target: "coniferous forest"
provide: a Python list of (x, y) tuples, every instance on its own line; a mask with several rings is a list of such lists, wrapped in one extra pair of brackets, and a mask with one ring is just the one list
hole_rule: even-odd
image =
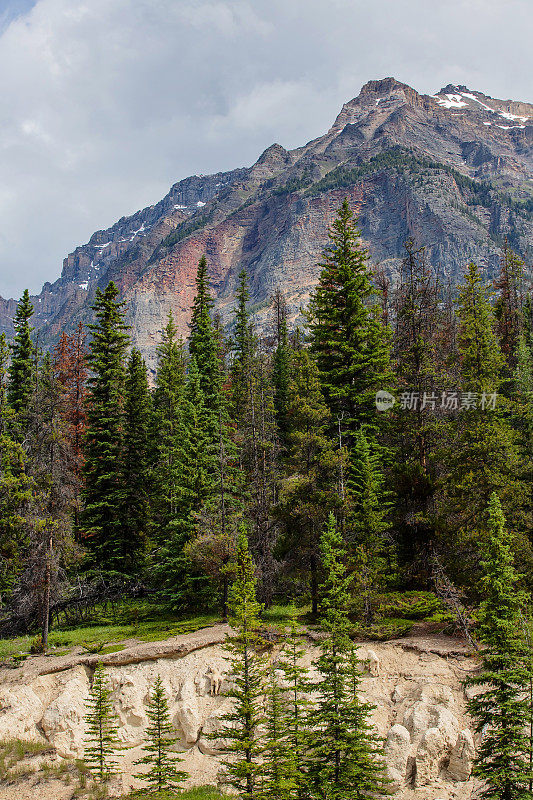
[[(392, 277), (374, 268), (358, 233), (357, 222), (345, 200), (330, 229), (330, 242), (318, 267), (320, 276), (300, 328), (291, 322), (282, 290), (271, 296), (271, 329), (255, 331), (249, 307), (248, 275), (241, 271), (231, 327), (225, 330), (215, 313), (207, 259), (199, 261), (188, 337), (181, 339), (171, 313), (158, 343), (156, 375), (149, 375), (141, 353), (131, 346), (124, 305), (113, 282), (95, 293), (92, 324), (62, 334), (51, 352), (41, 350), (32, 327), (32, 306), (26, 290), (16, 310), (14, 340), (0, 339), (0, 617), (3, 637), (31, 632), (45, 651), (51, 629), (83, 619), (83, 612), (119, 598), (143, 598), (179, 616), (208, 612), (235, 623), (237, 633), (230, 646), (238, 671), (232, 749), (243, 756), (230, 766), (232, 783), (244, 797), (329, 797), (370, 797), (387, 795), (376, 755), (378, 746), (365, 721), (368, 709), (358, 698), (352, 638), (383, 635), (383, 598), (416, 592), (434, 594), (444, 606), (447, 627), (470, 640), (482, 653), (482, 669), (474, 681), (491, 689), (470, 704), (480, 730), (489, 730), (475, 768), (488, 782), (487, 797), (516, 798), (532, 778), (522, 726), (532, 711), (522, 695), (532, 676), (526, 621), (533, 583), (533, 300), (523, 262), (505, 245), (499, 276), (489, 284), (478, 264), (466, 263), (459, 287), (440, 281), (427, 264), (422, 244), (408, 240), (399, 274)], [(308, 622), (321, 620), (327, 636), (319, 662), (321, 704), (315, 714), (320, 736), (305, 730), (305, 748), (288, 706), (258, 655), (252, 661), (263, 611), (282, 601), (305, 609)], [(255, 767), (253, 706), (266, 684), (267, 714), (260, 792)], [(289, 656), (299, 648), (295, 622), (286, 644), (284, 671), (300, 697), (305, 679)], [(279, 734), (294, 757), (278, 774)], [(153, 719), (165, 711), (164, 696), (156, 696)], [(303, 746), (308, 763), (303, 773), (298, 753)], [(165, 762), (169, 775), (182, 775)]]

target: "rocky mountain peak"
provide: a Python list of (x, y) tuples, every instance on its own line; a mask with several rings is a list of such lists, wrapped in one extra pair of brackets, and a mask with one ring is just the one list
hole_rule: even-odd
[(389, 114), (401, 106), (408, 105), (414, 107), (423, 107), (424, 99), (416, 90), (392, 77), (367, 82), (362, 88), (358, 96), (354, 98), (343, 106), (329, 133), (335, 134), (343, 130), (346, 125), (357, 123), (371, 115), (379, 122), (380, 117)]
[[(127, 303), (133, 340), (153, 367), (155, 350), (169, 308), (185, 336), (194, 290), (194, 275), (199, 257), (206, 252), (217, 308), (224, 325), (232, 315), (237, 274), (244, 267), (249, 273), (255, 324), (269, 326), (269, 298), (278, 286), (285, 292), (291, 321), (297, 321), (318, 276), (321, 250), (328, 244), (327, 228), (344, 196), (360, 208), (361, 231), (374, 259), (394, 278), (408, 237), (426, 246), (428, 261), (436, 271), (457, 281), (470, 257), (485, 265), (491, 278), (499, 268), (501, 243), (505, 240), (530, 264), (533, 259), (533, 104), (497, 99), (463, 85), (447, 84), (436, 95), (424, 95), (392, 77), (367, 82), (357, 96), (345, 104), (329, 132), (290, 152), (276, 142), (265, 150), (252, 167), (180, 179), (162, 200), (98, 232), (65, 259), (62, 277), (32, 298), (36, 311), (33, 322), (44, 345), (54, 344), (61, 331), (91, 320), (91, 305), (97, 285), (102, 288), (113, 278)], [(16, 302), (0, 298), (0, 329), (11, 335)]]

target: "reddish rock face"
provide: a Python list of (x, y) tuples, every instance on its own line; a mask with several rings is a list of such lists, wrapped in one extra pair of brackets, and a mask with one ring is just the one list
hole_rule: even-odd
[[(207, 255), (217, 310), (226, 324), (233, 309), (237, 275), (243, 267), (249, 272), (252, 309), (259, 328), (267, 326), (269, 298), (278, 286), (285, 292), (292, 321), (298, 319), (318, 276), (321, 253), (328, 240), (327, 229), (344, 197), (359, 211), (361, 231), (373, 259), (394, 277), (406, 238), (412, 237), (427, 248), (428, 259), (439, 273), (456, 280), (469, 259), (477, 259), (491, 276), (498, 267), (499, 249), (506, 235), (513, 248), (528, 258), (533, 244), (533, 201), (530, 188), (533, 177), (533, 106), (526, 103), (497, 100), (463, 86), (447, 86), (434, 96), (424, 96), (392, 78), (367, 83), (356, 98), (345, 104), (331, 129), (323, 136), (291, 152), (276, 144), (267, 149), (252, 167), (209, 176), (194, 176), (174, 185), (162, 201), (97, 233), (65, 259), (61, 278), (33, 298), (41, 343), (52, 344), (60, 332), (90, 318), (90, 306), (96, 288), (114, 279), (126, 300), (133, 338), (153, 368), (156, 347), (168, 310), (172, 310), (182, 334), (186, 336), (197, 263), (202, 253)], [(0, 299), (0, 329), (10, 333), (15, 302)]]

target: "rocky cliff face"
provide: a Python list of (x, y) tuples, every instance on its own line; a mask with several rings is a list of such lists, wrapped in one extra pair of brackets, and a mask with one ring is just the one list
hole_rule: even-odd
[[(320, 253), (327, 241), (327, 228), (344, 196), (359, 209), (363, 239), (368, 243), (373, 260), (394, 275), (407, 237), (426, 247), (429, 260), (443, 278), (457, 280), (469, 258), (478, 260), (493, 276), (505, 236), (513, 248), (530, 260), (533, 246), (533, 104), (494, 99), (464, 86), (447, 86), (434, 96), (423, 95), (392, 78), (367, 83), (355, 99), (345, 104), (330, 130), (323, 136), (291, 152), (274, 143), (252, 167), (210, 176), (193, 176), (174, 185), (164, 200), (99, 232), (65, 259), (61, 278), (33, 298), (41, 343), (52, 343), (61, 330), (90, 319), (90, 306), (96, 287), (115, 279), (127, 303), (133, 338), (153, 367), (155, 346), (170, 308), (186, 334), (197, 260), (206, 252), (219, 314), (226, 322), (231, 311), (238, 272), (245, 266), (250, 277), (252, 306), (259, 326), (267, 322), (269, 297), (278, 286), (285, 292), (292, 317), (297, 318), (318, 278)], [(0, 328), (10, 333), (14, 302), (0, 299)]]
[[(103, 659), (112, 691), (112, 700), (120, 722), (119, 736), (125, 747), (119, 759), (123, 776), (113, 782), (113, 793), (119, 794), (138, 784), (133, 776), (140, 770), (133, 764), (141, 755), (140, 747), (148, 721), (146, 714), (150, 684), (160, 674), (170, 701), (172, 722), (191, 785), (216, 784), (225, 788), (222, 717), (230, 710), (232, 701), (226, 695), (233, 679), (225, 650), (221, 647), (229, 628), (219, 626), (164, 642), (133, 646), (112, 655), (30, 659), (20, 670), (0, 670), (0, 739), (24, 738), (52, 746), (50, 761), (56, 766), (66, 759), (83, 756), (85, 702), (96, 660)], [(476, 743), (470, 720), (465, 714), (465, 695), (461, 680), (476, 666), (466, 647), (452, 638), (428, 636), (360, 646), (359, 654), (365, 669), (361, 687), (363, 696), (375, 706), (371, 721), (384, 740), (384, 756), (394, 796), (399, 800), (467, 800), (475, 786), (471, 773)], [(34, 798), (37, 791), (43, 800), (66, 800), (72, 796), (61, 783), (44, 785), (43, 775), (23, 781), (18, 787), (0, 785), (0, 800)], [(309, 643), (303, 661), (309, 666), (317, 657), (317, 647)]]

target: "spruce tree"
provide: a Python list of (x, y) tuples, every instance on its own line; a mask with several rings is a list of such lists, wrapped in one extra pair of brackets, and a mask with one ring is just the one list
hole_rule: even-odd
[(81, 521), (81, 526), (88, 553), (89, 565), (103, 569), (124, 572), (128, 570), (132, 554), (124, 540), (120, 510), (121, 470), (123, 446), (123, 427), (125, 368), (125, 356), (128, 340), (124, 318), (123, 304), (118, 300), (118, 289), (111, 281), (103, 292), (98, 288), (93, 309), (96, 322), (89, 326), (92, 336), (88, 361), (92, 373), (89, 382), (87, 409), (88, 424), (84, 448), (85, 460), (84, 471), (85, 483), (84, 496), (85, 506)]
[(248, 385), (250, 377), (252, 350), (253, 346), (249, 315), (247, 308), (247, 303), (249, 299), (247, 271), (243, 269), (239, 274), (239, 283), (236, 296), (237, 306), (234, 311), (235, 315), (235, 329), (233, 345), (233, 358), (231, 368), (231, 383), (232, 413), (237, 429), (242, 428), (249, 401), (249, 389)]
[(8, 405), (7, 397), (8, 349), (5, 334), (0, 334), (0, 597), (2, 601), (7, 600), (15, 589), (22, 566), (27, 539), (26, 515), (32, 494), (32, 482), (27, 473), (27, 456), (22, 446), (13, 435), (14, 427), (14, 410)]
[(342, 486), (345, 482), (345, 452), (335, 450), (328, 434), (332, 417), (323, 397), (317, 366), (309, 350), (301, 348), (293, 353), (291, 359), (291, 371), (287, 407), (287, 448), (284, 461), (285, 473), (281, 483), (276, 513), (285, 525), (276, 546), (277, 557), (284, 557), (286, 566), (292, 574), (308, 577), (313, 616), (318, 614), (319, 539), (329, 511), (338, 508), (343, 501)]
[(84, 759), (92, 773), (100, 783), (106, 782), (117, 770), (117, 763), (112, 757), (119, 747), (117, 733), (118, 721), (111, 700), (111, 692), (108, 686), (104, 667), (101, 661), (97, 663), (87, 702), (87, 712), (84, 719), (86, 724)]
[(367, 720), (372, 707), (360, 699), (357, 691), (360, 678), (349, 634), (350, 580), (345, 563), (346, 553), (332, 513), (320, 541), (324, 579), (322, 590), (323, 627), (327, 635), (321, 646), (321, 654), (316, 663), (320, 676), (316, 688), (318, 699), (313, 715), (312, 745), (310, 751), (310, 776), (313, 796), (330, 800), (344, 800), (348, 796), (357, 800), (382, 797), (387, 794), (387, 785), (382, 773), (384, 768), (379, 756), (379, 742)]
[(256, 796), (267, 799), (288, 800), (296, 796), (298, 785), (297, 755), (290, 747), (288, 739), (286, 698), (284, 688), (281, 687), (277, 662), (271, 662), (268, 668), (265, 689), (265, 714), (264, 733), (262, 737), (262, 765), (259, 786)]
[(511, 428), (506, 399), (499, 395), (503, 362), (495, 331), (495, 319), (488, 291), (475, 264), (471, 263), (459, 292), (458, 315), (459, 320), (458, 341), (461, 392), (458, 393), (458, 408), (449, 434), (440, 451), (440, 474), (435, 497), (435, 514), (427, 515), (443, 545), (454, 536), (454, 548), (445, 550), (449, 567), (461, 580), (467, 582), (477, 567), (477, 541), (484, 535), (486, 506), (493, 492), (498, 494), (524, 568), (533, 570), (531, 545), (525, 534), (531, 527), (530, 493), (515, 431)]
[(34, 312), (34, 308), (30, 301), (28, 290), (26, 288), (18, 304), (13, 322), (15, 333), (11, 346), (11, 359), (7, 397), (9, 404), (15, 413), (17, 422), (17, 434), (19, 439), (23, 438), (31, 398), (34, 386), (34, 362), (35, 350), (32, 340), (33, 329), (30, 324), (30, 320)]
[(480, 673), (468, 679), (470, 684), (481, 687), (481, 692), (468, 701), (468, 708), (475, 720), (477, 731), (482, 734), (474, 768), (474, 775), (483, 781), (482, 796), (496, 800), (514, 800), (530, 796), (530, 782), (533, 778), (529, 761), (529, 739), (526, 731), (530, 714), (528, 696), (531, 673), (522, 630), (520, 613), (526, 602), (526, 596), (518, 587), (518, 576), (514, 569), (511, 542), (498, 496), (493, 492), (488, 505), (487, 535), (482, 544), (481, 579), (480, 588), (483, 599), (479, 609), (477, 632), (482, 645)]
[(313, 689), (308, 670), (301, 662), (305, 652), (302, 643), (302, 634), (297, 623), (296, 610), (293, 606), (290, 613), (290, 622), (283, 639), (279, 655), (271, 660), (266, 690), (266, 732), (264, 737), (262, 794), (266, 797), (295, 798), (307, 797), (309, 793), (308, 776), (308, 748), (312, 714), (312, 706), (309, 697)]
[(189, 347), (191, 357), (195, 359), (200, 378), (200, 387), (204, 395), (208, 407), (216, 411), (220, 402), (221, 374), (218, 340), (212, 317), (213, 299), (210, 293), (206, 259), (203, 255), (198, 265), (196, 280), (196, 294), (193, 302), (190, 326)]
[(280, 441), (283, 448), (287, 447), (287, 409), (289, 398), (291, 349), (289, 342), (287, 322), (287, 307), (285, 299), (279, 288), (273, 296), (274, 314), (274, 327), (276, 339), (276, 345), (273, 356), (274, 406)]
[(330, 245), (324, 252), (319, 281), (311, 300), (309, 311), (312, 350), (316, 357), (325, 397), (335, 422), (341, 416), (347, 433), (349, 448), (353, 443), (355, 432), (363, 424), (379, 427), (375, 406), (375, 392), (388, 387), (391, 379), (389, 369), (389, 334), (382, 322), (380, 312), (375, 303), (375, 291), (372, 283), (368, 260), (368, 252), (363, 246), (348, 203), (345, 199), (329, 231)]
[(146, 712), (149, 720), (145, 735), (147, 740), (143, 745), (143, 751), (147, 754), (134, 764), (149, 766), (149, 770), (140, 777), (147, 783), (149, 792), (173, 792), (180, 788), (183, 781), (187, 779), (188, 774), (177, 769), (177, 765), (181, 760), (179, 756), (170, 749), (178, 739), (172, 735), (174, 729), (171, 724), (167, 697), (159, 674), (150, 690), (150, 698)]
[(264, 658), (259, 651), (261, 640), (258, 632), (260, 607), (256, 599), (256, 580), (245, 527), (242, 523), (239, 533), (233, 569), (235, 575), (230, 594), (230, 623), (236, 633), (227, 639), (226, 647), (230, 654), (234, 685), (227, 695), (234, 700), (233, 710), (223, 717), (225, 724), (223, 736), (227, 742), (226, 751), (231, 754), (231, 759), (225, 762), (230, 784), (247, 800), (255, 800), (258, 780), (261, 770), (261, 746), (259, 728), (263, 721), (262, 702), (264, 675)]
[(125, 389), (121, 486), (119, 493), (120, 513), (122, 526), (121, 537), (124, 549), (121, 560), (125, 571), (132, 574), (140, 569), (148, 544), (151, 522), (151, 508), (150, 504), (152, 465), (151, 438), (151, 400), (148, 384), (146, 365), (139, 351), (133, 348), (128, 359)]
[(373, 621), (372, 595), (379, 589), (380, 577), (383, 573), (385, 550), (384, 534), (388, 527), (387, 518), (390, 511), (390, 502), (384, 489), (385, 478), (381, 466), (379, 454), (366, 437), (362, 428), (355, 435), (349, 484), (349, 498), (346, 527), (347, 537), (357, 564), (356, 575), (364, 602), (364, 614), (365, 624), (370, 625)]
[[(157, 349), (158, 360), (154, 396), (155, 456), (154, 479), (154, 505), (156, 553), (156, 576), (161, 580), (173, 603), (179, 603), (182, 593), (184, 572), (183, 549), (192, 529), (191, 511), (195, 506), (194, 474), (202, 471), (202, 465), (196, 460), (197, 454), (193, 451), (197, 439), (201, 449), (205, 443), (202, 433), (198, 428), (199, 415), (203, 406), (203, 397), (198, 397), (193, 405), (186, 384), (186, 361), (183, 342), (178, 337), (178, 332), (171, 313), (163, 332), (162, 340)], [(189, 370), (195, 371), (192, 363)]]

